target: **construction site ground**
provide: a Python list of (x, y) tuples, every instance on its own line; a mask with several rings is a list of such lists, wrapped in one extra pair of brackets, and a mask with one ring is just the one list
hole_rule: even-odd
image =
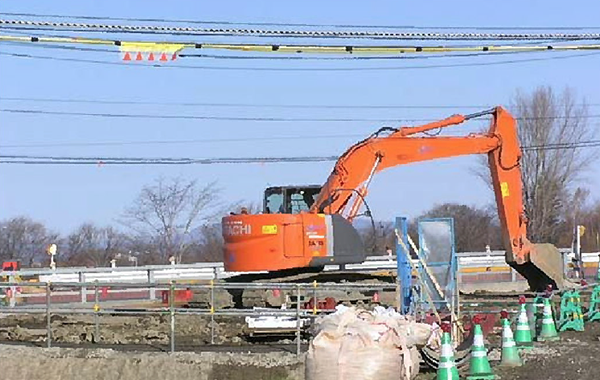
[[(46, 315), (6, 315), (0, 318), (0, 354), (3, 365), (7, 370), (28, 367), (30, 372), (39, 367), (39, 374), (29, 372), (28, 378), (53, 378), (45, 376), (41, 364), (60, 363), (64, 371), (73, 371), (74, 378), (94, 369), (86, 367), (88, 361), (92, 367), (98, 365), (100, 360), (116, 363), (133, 375), (127, 379), (137, 379), (135, 367), (145, 379), (172, 378), (155, 367), (154, 372), (140, 369), (139, 365), (148, 361), (159, 362), (166, 366), (176, 365), (181, 368), (174, 370), (180, 380), (188, 378), (186, 374), (201, 371), (219, 374), (217, 378), (238, 379), (303, 379), (303, 358), (294, 356), (295, 346), (290, 338), (272, 342), (249, 343), (243, 338), (242, 329), (244, 324), (242, 318), (217, 318), (215, 326), (215, 346), (210, 346), (210, 318), (197, 316), (178, 316), (176, 327), (177, 348), (181, 351), (197, 351), (179, 353), (172, 357), (161, 351), (167, 351), (169, 346), (168, 316), (106, 316), (101, 318), (99, 345), (95, 343), (93, 316), (53, 316), (51, 325), (54, 344), (59, 347), (48, 350), (34, 347), (45, 347), (46, 331)], [(557, 380), (590, 380), (599, 378), (600, 358), (600, 323), (587, 323), (584, 332), (563, 332), (558, 342), (535, 343), (535, 348), (523, 355), (526, 364), (517, 368), (503, 368), (498, 365), (500, 359), (499, 336), (495, 334), (488, 336), (489, 357), (496, 375), (503, 379), (536, 380), (540, 379)], [(423, 371), (416, 380), (430, 380), (435, 378), (435, 371)], [(88, 372), (91, 377), (111, 379), (116, 377), (99, 377)], [(75, 371), (75, 362), (82, 372)], [(84, 363), (81, 358), (91, 359)]]

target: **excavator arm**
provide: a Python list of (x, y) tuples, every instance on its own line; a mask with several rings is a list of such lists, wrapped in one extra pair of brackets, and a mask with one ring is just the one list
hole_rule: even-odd
[[(340, 214), (351, 221), (355, 218), (367, 193), (369, 183), (375, 174), (388, 168), (413, 163), (445, 158), (475, 154), (487, 154), (493, 187), (506, 250), (506, 261), (531, 282), (531, 287), (541, 291), (546, 285), (562, 285), (562, 260), (557, 249), (550, 245), (534, 245), (527, 238), (527, 219), (525, 215), (523, 200), (523, 187), (520, 165), (521, 151), (518, 138), (516, 121), (502, 106), (490, 110), (464, 116), (456, 115), (443, 120), (421, 126), (396, 129), (384, 128), (348, 149), (338, 160), (311, 209), (314, 213)], [(449, 127), (483, 115), (492, 115), (492, 120), (488, 132), (464, 137), (415, 137), (416, 134)]]

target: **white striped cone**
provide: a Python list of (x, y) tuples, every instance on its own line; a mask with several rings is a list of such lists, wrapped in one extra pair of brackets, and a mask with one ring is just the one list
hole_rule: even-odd
[(522, 304), (520, 313), (518, 317), (516, 330), (515, 337), (515, 341), (518, 347), (530, 349), (533, 345), (531, 332), (525, 304)]
[(512, 366), (519, 366), (523, 364), (521, 360), (513, 337), (513, 333), (510, 326), (508, 319), (503, 319), (502, 349), (501, 358), (501, 365)]
[(454, 351), (452, 345), (450, 334), (444, 331), (442, 338), (441, 353), (440, 360), (438, 366), (437, 376), (437, 380), (459, 380), (458, 371), (455, 364), (454, 357)]

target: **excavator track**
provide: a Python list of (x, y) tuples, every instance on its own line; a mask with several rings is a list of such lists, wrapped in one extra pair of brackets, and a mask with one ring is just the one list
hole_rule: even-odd
[[(347, 304), (371, 304), (376, 292), (377, 304), (393, 306), (395, 303), (396, 291), (388, 287), (378, 289), (377, 284), (390, 285), (395, 283), (395, 277), (390, 273), (375, 273), (339, 270), (323, 272), (320, 268), (304, 268), (299, 270), (288, 270), (273, 272), (244, 274), (228, 278), (223, 281), (230, 284), (241, 283), (261, 283), (266, 284), (289, 283), (312, 283), (316, 281), (317, 287), (313, 290), (302, 289), (300, 294), (301, 298), (300, 302), (303, 306), (313, 298), (315, 294), (318, 302), (327, 298), (333, 299), (336, 304), (342, 303)], [(234, 307), (238, 308), (295, 306), (296, 300), (296, 291), (288, 289), (275, 289), (270, 285), (268, 289), (230, 289), (228, 293), (232, 295)], [(369, 290), (348, 288), (332, 289), (319, 289), (319, 285), (334, 284), (355, 284), (372, 285)]]

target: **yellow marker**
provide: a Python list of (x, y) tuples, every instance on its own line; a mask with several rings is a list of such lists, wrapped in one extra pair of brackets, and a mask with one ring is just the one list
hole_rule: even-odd
[(263, 225), (262, 228), (262, 233), (265, 234), (277, 234), (278, 228), (277, 230), (277, 225)]
[(93, 308), (94, 312), (99, 312), (100, 310), (100, 306), (97, 304), (95, 304)]
[(508, 184), (507, 182), (503, 182), (500, 184), (501, 188), (501, 193), (503, 198), (509, 196), (509, 189)]

